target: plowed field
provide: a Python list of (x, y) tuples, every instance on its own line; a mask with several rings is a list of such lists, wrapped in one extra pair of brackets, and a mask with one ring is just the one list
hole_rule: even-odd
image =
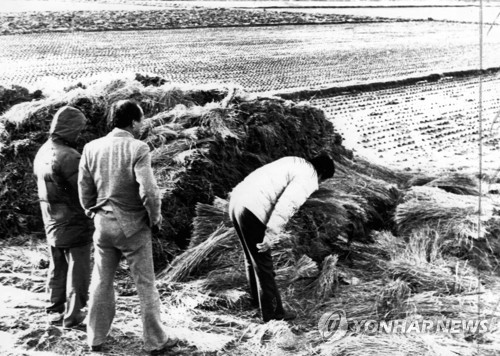
[[(411, 168), (420, 167), (433, 168), (446, 167), (450, 168), (475, 167), (478, 160), (479, 118), (480, 101), (478, 76), (467, 78), (444, 78), (437, 82), (422, 82), (415, 85), (394, 87), (389, 89), (361, 92), (314, 99), (311, 103), (323, 108), (328, 118), (332, 119), (345, 140), (345, 145), (355, 149), (364, 156), (388, 165), (396, 165)], [(497, 116), (500, 112), (500, 74), (483, 76), (481, 97), (485, 166), (489, 169), (498, 169), (499, 120)]]
[[(145, 31), (56, 33), (0, 36), (0, 84), (33, 84), (47, 77), (55, 77), (64, 80), (78, 80), (105, 73), (146, 72), (162, 76), (171, 81), (185, 83), (234, 82), (254, 92), (302, 88), (318, 88), (364, 82), (373, 82), (452, 70), (477, 69), (479, 64), (478, 25), (432, 22), (388, 23), (237, 28), (194, 29)], [(494, 67), (500, 64), (500, 32), (497, 25), (485, 38), (484, 67)]]

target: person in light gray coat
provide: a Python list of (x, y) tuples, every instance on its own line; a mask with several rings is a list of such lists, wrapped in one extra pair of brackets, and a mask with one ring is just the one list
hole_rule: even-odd
[(111, 123), (114, 128), (107, 136), (88, 143), (83, 150), (79, 171), (79, 191), (81, 205), (89, 216), (93, 217), (96, 229), (94, 236), (95, 261), (90, 290), (89, 313), (87, 330), (89, 344), (94, 351), (101, 351), (115, 314), (115, 298), (113, 285), (114, 275), (122, 255), (126, 258), (136, 285), (140, 301), (143, 329), (144, 349), (152, 354), (158, 354), (175, 345), (177, 340), (168, 338), (163, 328), (160, 317), (160, 299), (155, 284), (152, 255), (152, 237), (151, 230), (161, 224), (161, 196), (151, 166), (151, 157), (148, 145), (140, 140), (135, 139), (140, 129), (143, 112), (139, 105), (131, 101), (123, 100), (115, 103), (111, 111)]
[(327, 154), (322, 154), (308, 161), (298, 157), (285, 157), (259, 168), (250, 174), (234, 188), (230, 195), (229, 213), (243, 248), (247, 275), (253, 304), (260, 307), (261, 312), (264, 322), (274, 319), (281, 320), (289, 320), (295, 318), (294, 312), (284, 310), (279, 292), (274, 278), (275, 274), (270, 249), (279, 242), (282, 230), (288, 221), (312, 193), (318, 189), (319, 182), (333, 176), (335, 170), (333, 161)]
[(92, 222), (85, 214), (79, 203), (77, 183), (78, 167), (81, 155), (75, 148), (76, 141), (86, 122), (84, 114), (79, 110), (70, 106), (64, 106), (57, 111), (52, 121), (47, 142), (43, 144), (37, 153), (34, 162), (34, 172), (37, 179), (38, 195), (49, 248), (50, 259), (47, 286), (50, 300), (50, 304), (46, 309), (50, 324), (69, 328), (78, 326), (85, 318), (82, 309), (87, 305), (90, 277), (90, 258), (93, 227)]

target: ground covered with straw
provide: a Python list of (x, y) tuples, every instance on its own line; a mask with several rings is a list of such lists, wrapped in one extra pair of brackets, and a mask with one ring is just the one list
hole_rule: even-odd
[[(458, 173), (440, 175), (391, 170), (359, 158), (344, 148), (333, 123), (326, 120), (322, 111), (309, 105), (271, 97), (258, 97), (233, 87), (175, 87), (157, 78), (140, 76), (80, 84), (55, 91), (36, 94), (23, 92), (19, 100), (8, 100), (0, 120), (0, 171), (2, 179), (0, 214), (0, 275), (2, 302), (0, 323), (1, 353), (6, 355), (43, 354), (88, 354), (84, 332), (47, 327), (44, 316), (44, 278), (48, 264), (31, 165), (36, 150), (47, 138), (48, 124), (58, 108), (69, 103), (81, 109), (89, 120), (78, 146), (107, 133), (106, 116), (111, 102), (130, 97), (140, 102), (146, 114), (141, 139), (151, 147), (154, 170), (163, 193), (164, 226), (154, 237), (154, 256), (165, 324), (171, 334), (181, 338), (181, 344), (172, 351), (178, 354), (257, 355), (493, 355), (500, 347), (500, 332), (494, 321), (489, 329), (451, 333), (431, 329), (424, 332), (373, 332), (366, 321), (415, 325), (424, 320), (471, 319), (491, 320), (500, 317), (498, 265), (500, 254), (498, 214), (500, 201), (493, 191), (481, 189), (490, 178)], [(311, 156), (325, 149), (336, 159), (336, 177), (324, 182), (292, 218), (273, 253), (277, 280), (286, 307), (299, 315), (293, 322), (274, 321), (263, 325), (257, 309), (251, 306), (244, 272), (242, 251), (227, 213), (228, 191), (250, 171), (283, 155)], [(137, 294), (124, 262), (116, 275), (117, 314), (106, 350), (109, 354), (136, 355), (141, 348), (141, 330)], [(348, 321), (345, 337), (333, 343), (317, 327), (323, 314), (343, 310)], [(482, 197), (481, 215), (477, 209), (480, 193)]]

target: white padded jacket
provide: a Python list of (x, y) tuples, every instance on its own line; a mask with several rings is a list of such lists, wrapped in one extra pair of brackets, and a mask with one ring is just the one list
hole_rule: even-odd
[(302, 158), (289, 156), (279, 159), (255, 170), (234, 188), (230, 196), (229, 212), (246, 207), (263, 223), (267, 226), (267, 230), (278, 234), (288, 221), (313, 192), (318, 189), (318, 176), (312, 164)]

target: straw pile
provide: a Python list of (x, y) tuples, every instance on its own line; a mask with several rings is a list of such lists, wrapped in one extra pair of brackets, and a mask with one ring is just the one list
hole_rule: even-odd
[[(365, 245), (359, 245), (359, 251), (353, 251), (353, 242), (372, 242), (371, 231), (381, 229), (392, 229), (392, 215), (401, 194), (396, 184), (362, 174), (371, 166), (364, 162), (361, 166), (343, 156), (341, 161), (336, 164), (336, 173), (334, 178), (323, 183), (318, 191), (314, 192), (288, 224), (290, 230), (296, 233), (299, 244), (296, 251), (300, 254), (306, 254), (319, 263), (333, 251), (342, 259), (346, 258), (353, 253), (363, 254), (364, 249), (371, 249)], [(389, 179), (395, 182), (404, 180), (395, 174)], [(380, 175), (388, 175), (383, 170)], [(370, 172), (377, 172), (375, 168)]]
[(30, 94), (29, 90), (23, 87), (14, 85), (10, 88), (0, 86), (0, 115), (2, 114), (14, 105), (24, 102), (28, 101), (37, 100), (42, 98), (42, 93), (39, 89), (31, 93)]
[[(164, 191), (163, 208), (165, 239), (173, 238), (180, 247), (187, 247), (192, 236), (192, 220), (195, 216), (196, 204), (210, 204), (217, 197), (226, 197), (229, 191), (250, 172), (266, 163), (287, 155), (309, 157), (326, 148), (332, 147), (331, 143), (335, 136), (332, 125), (325, 120), (322, 112), (309, 106), (296, 104), (278, 99), (246, 99), (239, 93), (230, 92), (226, 98), (220, 102), (210, 103), (202, 107), (195, 106), (191, 107), (178, 106), (166, 113), (160, 113), (149, 120), (149, 134), (146, 139), (154, 148), (152, 152), (153, 166), (159, 183)], [(194, 231), (196, 236), (200, 235), (198, 231)], [(302, 145), (305, 140), (308, 144)]]
[[(25, 89), (14, 87), (15, 92), (2, 88), (1, 95), (2, 110), (9, 108), (0, 118), (0, 174), (1, 178), (0, 201), (0, 237), (10, 237), (25, 232), (43, 231), (37, 198), (35, 181), (32, 172), (32, 161), (40, 146), (46, 141), (52, 117), (59, 108), (65, 105), (71, 105), (80, 109), (90, 121), (76, 144), (80, 150), (86, 142), (104, 135), (108, 132), (106, 117), (110, 104), (116, 100), (132, 98), (138, 100), (147, 115), (153, 115), (160, 111), (167, 110), (180, 103), (186, 106), (201, 105), (225, 97), (226, 89), (218, 89), (207, 87), (196, 88), (188, 87), (181, 88), (167, 84), (157, 87), (146, 87), (138, 81), (130, 79), (113, 79), (108, 81), (94, 81), (87, 84), (78, 84), (70, 87), (57, 89), (45, 97), (38, 92), (31, 94)], [(152, 79), (143, 76), (138, 78), (145, 82)], [(36, 97), (37, 101), (28, 101)]]

